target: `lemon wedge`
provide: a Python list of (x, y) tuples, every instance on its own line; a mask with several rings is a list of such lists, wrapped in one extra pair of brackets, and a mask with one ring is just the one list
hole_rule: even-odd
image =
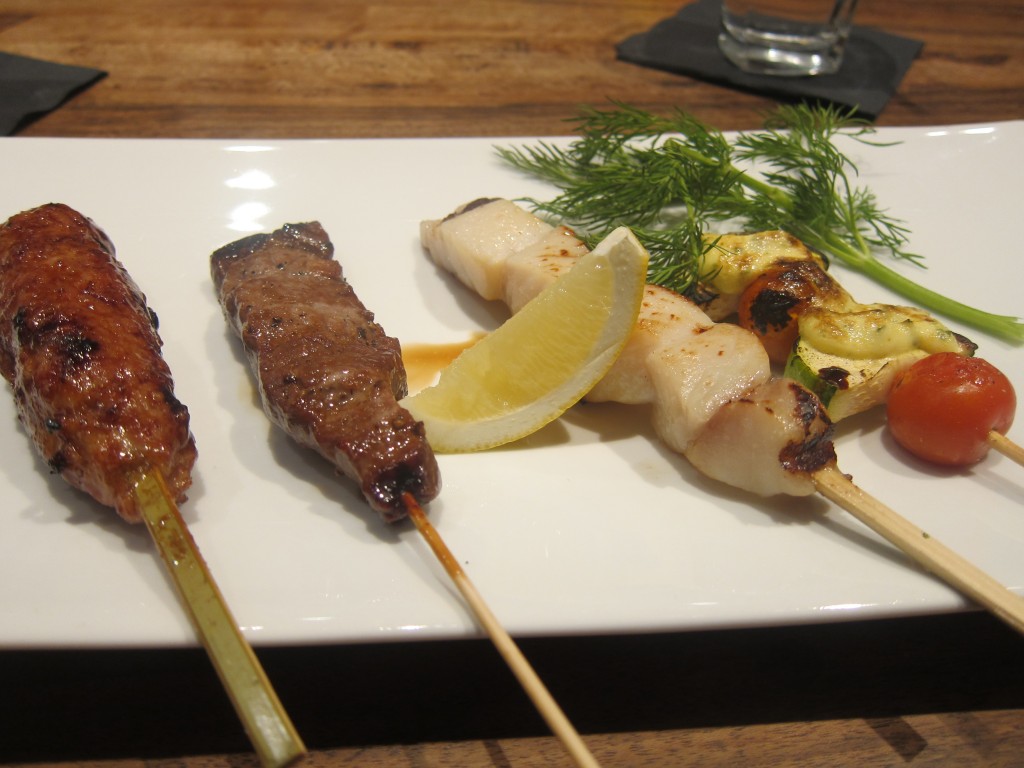
[(648, 253), (629, 229), (622, 227), (611, 233), (571, 268), (493, 332), (463, 352), (442, 370), (436, 384), (402, 400), (402, 405), (425, 424), (427, 437), (435, 452), (456, 453), (484, 450), (523, 438), (551, 422), (580, 400), (605, 374), (614, 363), (635, 326), (646, 280)]

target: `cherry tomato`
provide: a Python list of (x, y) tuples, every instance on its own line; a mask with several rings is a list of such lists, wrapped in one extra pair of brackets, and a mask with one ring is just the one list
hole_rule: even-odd
[(833, 294), (836, 285), (815, 261), (783, 262), (782, 264), (757, 276), (741, 294), (737, 308), (738, 324), (758, 336), (773, 363), (781, 364), (785, 363), (798, 336), (798, 316), (806, 308)]
[(913, 454), (928, 461), (949, 466), (967, 466), (980, 461), (989, 450), (988, 435), (991, 430), (1005, 434), (1014, 419), (1016, 397), (1012, 385), (1005, 375), (985, 360), (951, 353), (938, 353), (922, 359), (898, 376), (891, 390), (887, 406), (888, 426), (896, 442)]

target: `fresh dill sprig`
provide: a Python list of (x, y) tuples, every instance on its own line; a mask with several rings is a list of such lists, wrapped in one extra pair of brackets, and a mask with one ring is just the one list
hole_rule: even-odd
[(961, 303), (923, 287), (876, 258), (877, 251), (920, 265), (923, 257), (906, 250), (909, 232), (906, 223), (887, 214), (870, 190), (856, 185), (858, 169), (832, 140), (840, 135), (870, 146), (886, 146), (873, 140), (874, 128), (851, 112), (828, 106), (786, 105), (768, 115), (762, 130), (740, 133), (730, 142), (724, 134), (679, 109), (663, 117), (617, 102), (611, 110), (585, 109), (575, 121), (577, 137), (566, 148), (551, 144), (497, 149), (499, 156), (513, 167), (552, 184), (561, 191), (550, 200), (526, 199), (540, 215), (574, 227), (591, 246), (618, 226), (630, 226), (651, 253), (648, 280), (686, 294), (699, 290), (704, 253), (713, 246), (712, 225), (727, 222), (749, 231), (783, 229), (826, 256), (835, 258), (923, 307), (1015, 343), (1024, 342), (1024, 323), (1020, 318), (992, 314)]

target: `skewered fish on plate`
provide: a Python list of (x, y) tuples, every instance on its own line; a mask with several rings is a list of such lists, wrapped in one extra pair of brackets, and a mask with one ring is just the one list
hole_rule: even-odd
[[(611, 401), (630, 404), (650, 403), (656, 432), (672, 449), (684, 454), (706, 475), (761, 495), (811, 495), (817, 491), (811, 473), (835, 462), (831, 422), (817, 398), (798, 384), (774, 379), (766, 352), (753, 334), (732, 324), (715, 323), (691, 301), (670, 290), (648, 284), (636, 328), (614, 366), (585, 398), (590, 401)], [(466, 204), (445, 218), (421, 223), (421, 240), (433, 259), (485, 298), (502, 298), (513, 310), (571, 266), (586, 247), (564, 227), (554, 227), (506, 199), (482, 200)]]

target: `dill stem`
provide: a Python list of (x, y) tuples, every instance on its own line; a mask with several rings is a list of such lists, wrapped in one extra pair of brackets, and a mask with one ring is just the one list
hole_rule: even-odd
[(793, 198), (785, 192), (732, 166), (740, 183), (747, 188), (768, 199), (780, 210), (790, 213), (793, 207)]
[(754, 192), (767, 198), (777, 207), (788, 212), (792, 210), (793, 204), (791, 196), (779, 189), (757, 178), (742, 170), (732, 163), (723, 164), (718, 160), (714, 159), (675, 140), (670, 140), (676, 147), (679, 154), (707, 166), (720, 166), (732, 176), (743, 186)]
[[(986, 331), (1004, 340), (1016, 343), (1024, 343), (1024, 325), (1018, 317), (994, 314), (963, 303), (925, 287), (891, 268), (874, 257), (856, 226), (856, 217), (851, 215), (853, 221), (847, 226), (857, 241), (855, 246), (834, 232), (820, 233), (790, 221), (785, 227), (807, 244), (825, 253), (831, 254), (849, 266), (898, 294), (925, 308), (938, 312), (949, 318)], [(730, 169), (744, 187), (770, 200), (782, 212), (791, 213), (793, 205), (791, 195), (741, 170), (730, 164)]]
[(720, 165), (720, 162), (688, 146), (677, 139), (668, 139), (665, 145), (672, 145), (675, 151), (687, 158), (707, 166), (712, 167)]

